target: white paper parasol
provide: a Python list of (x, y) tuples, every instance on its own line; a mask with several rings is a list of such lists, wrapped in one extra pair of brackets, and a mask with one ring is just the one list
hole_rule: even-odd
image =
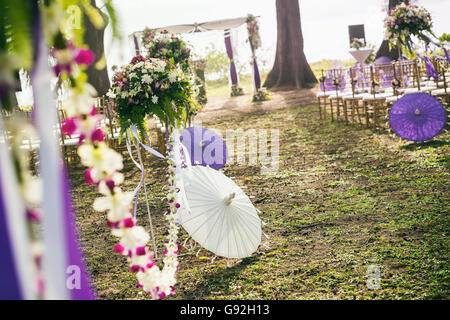
[(182, 170), (184, 187), (190, 210), (180, 210), (180, 222), (189, 235), (203, 247), (219, 256), (230, 258), (246, 258), (256, 251), (261, 241), (261, 222), (255, 208), (246, 194), (229, 178), (220, 172), (209, 167), (199, 166), (190, 166)]

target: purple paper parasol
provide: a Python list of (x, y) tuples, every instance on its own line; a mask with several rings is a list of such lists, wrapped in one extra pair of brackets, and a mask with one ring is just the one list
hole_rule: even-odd
[(192, 165), (200, 165), (204, 166), (208, 165), (212, 168), (217, 170), (221, 168), (225, 165), (227, 158), (227, 150), (225, 142), (217, 134), (211, 130), (206, 129), (202, 127), (194, 127), (196, 126), (185, 129), (181, 134), (180, 139), (181, 143), (184, 145), (190, 157)]
[(421, 93), (411, 93), (413, 94), (408, 94), (399, 99), (392, 107), (389, 114), (390, 123), (392, 128), (395, 133), (406, 140), (420, 142), (429, 140), (436, 136), (445, 127), (447, 115), (445, 110), (439, 101), (433, 97), (429, 95)]

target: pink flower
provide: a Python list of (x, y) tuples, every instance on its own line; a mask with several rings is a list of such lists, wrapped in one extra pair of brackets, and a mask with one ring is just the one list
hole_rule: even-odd
[(80, 49), (74, 59), (74, 61), (78, 64), (89, 65), (93, 62), (94, 58), (94, 54), (90, 50), (86, 49)]
[(78, 144), (81, 145), (86, 137), (86, 135), (82, 133), (81, 135), (80, 133), (79, 140)]
[(77, 127), (75, 122), (73, 118), (68, 118), (64, 120), (62, 125), (61, 127), (61, 131), (62, 129), (63, 133), (70, 136), (71, 135), (76, 132)]
[(124, 252), (124, 247), (119, 243), (117, 244), (116, 244), (113, 250), (118, 253), (121, 254)]
[(146, 253), (146, 247), (144, 246), (139, 246), (141, 247), (137, 247), (136, 250), (136, 255), (141, 256), (145, 255)]
[(105, 137), (103, 132), (102, 129), (98, 128), (92, 132), (91, 137), (91, 141), (94, 143), (101, 142), (103, 141)]
[(141, 268), (140, 266), (136, 265), (132, 265), (130, 268), (130, 272), (133, 273), (137, 273)]
[(123, 223), (124, 227), (127, 228), (131, 228), (135, 226), (135, 222), (134, 222), (133, 218), (128, 218), (124, 220)]
[(26, 211), (26, 215), (28, 220), (34, 222), (39, 222), (41, 219), (40, 213), (36, 210), (32, 209), (27, 209)]
[(58, 76), (64, 71), (65, 71), (69, 74), (71, 74), (72, 69), (70, 64), (56, 64), (53, 68), (53, 70), (56, 76)]
[(86, 169), (85, 176), (85, 182), (88, 184), (93, 184), (94, 182), (94, 181), (91, 174), (92, 169), (91, 168), (87, 170)]
[(107, 219), (107, 223), (108, 227), (115, 229), (119, 228), (119, 222), (112, 222), (108, 220)]

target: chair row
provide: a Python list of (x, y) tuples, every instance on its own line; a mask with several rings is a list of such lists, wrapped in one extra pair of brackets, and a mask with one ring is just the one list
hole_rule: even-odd
[(416, 59), (412, 59), (383, 64), (357, 65), (348, 69), (330, 69), (320, 80), (321, 92), (317, 95), (321, 119), (342, 120), (349, 122), (358, 122), (367, 126), (385, 127), (387, 115), (391, 106), (405, 94), (420, 92), (432, 95), (441, 100), (444, 104), (448, 104), (450, 91), (447, 81), (450, 76), (448, 72), (448, 65), (446, 60), (434, 60), (434, 74), (423, 64)]

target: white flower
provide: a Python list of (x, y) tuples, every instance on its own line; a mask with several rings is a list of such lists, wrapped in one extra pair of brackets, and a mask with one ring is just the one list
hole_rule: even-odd
[(23, 197), (26, 203), (31, 206), (38, 206), (41, 204), (42, 200), (43, 190), (42, 183), (41, 179), (32, 176), (28, 174), (24, 176), (24, 180), (21, 186), (22, 192)]
[(144, 291), (152, 293), (152, 295), (155, 295), (155, 288), (160, 285), (161, 279), (161, 272), (159, 268), (155, 265), (144, 272), (138, 272), (137, 274), (137, 278), (139, 282), (143, 287)]
[(149, 264), (150, 260), (150, 254), (145, 254), (140, 256), (136, 254), (133, 254), (130, 260), (131, 265), (137, 265), (144, 268)]
[(143, 74), (142, 81), (145, 83), (150, 84), (153, 80), (151, 76), (147, 74), (145, 74), (144, 76)]
[(154, 95), (152, 97), (152, 102), (153, 104), (157, 104), (158, 102), (158, 96)]
[(106, 94), (109, 98), (114, 99), (116, 98), (116, 95), (113, 91), (109, 90)]
[(44, 244), (42, 242), (38, 241), (31, 243), (31, 255), (36, 258), (42, 256), (45, 250)]
[(173, 72), (171, 72), (168, 74), (169, 82), (171, 83), (175, 82), (177, 79), (177, 74)]
[(107, 147), (105, 143), (101, 142), (95, 147), (91, 144), (85, 144), (81, 145), (78, 149), (78, 153), (81, 159), (82, 164), (88, 167), (92, 168), (110, 175), (119, 170), (123, 168), (122, 156), (115, 151)]
[(101, 212), (107, 211), (107, 217), (110, 222), (116, 222), (121, 221), (127, 218), (131, 217), (131, 213), (129, 212), (129, 208), (131, 204), (132, 200), (134, 196), (132, 192), (122, 192), (120, 188), (116, 187), (114, 190), (114, 194), (111, 194), (95, 199), (93, 206), (94, 210)]
[(164, 72), (164, 71), (166, 67), (166, 62), (162, 60), (157, 60), (156, 64), (155, 69), (157, 72)]
[(71, 94), (67, 99), (62, 102), (62, 107), (67, 113), (67, 117), (73, 117), (77, 116), (81, 114), (89, 114), (92, 110), (92, 108), (95, 102), (96, 90), (90, 84), (86, 83), (80, 90), (70, 90)]
[(118, 172), (114, 172), (111, 174), (109, 174), (103, 171), (101, 171), (96, 168), (92, 168), (90, 172), (90, 176), (95, 183), (97, 183), (103, 180), (112, 180), (116, 186), (120, 185), (124, 181), (124, 177), (122, 173)]
[(175, 275), (176, 269), (165, 267), (162, 271), (156, 266), (151, 267), (153, 268), (148, 269), (144, 272), (138, 272), (137, 277), (139, 282), (143, 287), (144, 291), (149, 292), (155, 300), (160, 297), (157, 295), (164, 293), (166, 297), (172, 293), (172, 287), (176, 284)]
[(91, 117), (86, 117), (86, 119), (80, 119), (77, 123), (78, 131), (86, 136), (89, 136), (97, 127), (97, 123), (103, 118), (100, 116), (89, 116)]
[(140, 246), (144, 246), (150, 239), (150, 237), (143, 227), (139, 226), (135, 226), (131, 228), (123, 228), (114, 230), (114, 234), (120, 236), (120, 239), (119, 243), (128, 251)]
[(131, 68), (134, 70), (140, 68), (142, 68), (144, 65), (144, 63), (145, 62), (141, 61), (137, 63)]

